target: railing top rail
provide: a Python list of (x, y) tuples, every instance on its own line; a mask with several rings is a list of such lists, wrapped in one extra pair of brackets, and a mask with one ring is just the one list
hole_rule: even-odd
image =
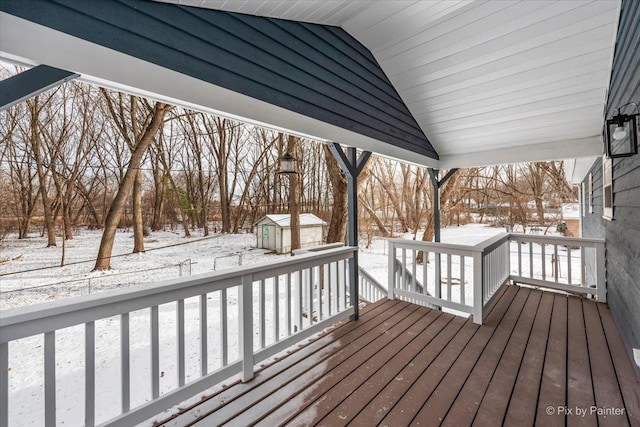
[[(159, 282), (140, 285), (135, 288), (119, 289), (93, 295), (88, 295), (7, 310), (0, 313), (0, 343), (4, 343), (15, 339), (92, 321), (199, 295), (217, 290), (240, 285), (242, 275), (263, 276), (268, 273), (285, 274), (323, 261), (349, 258), (358, 248), (352, 247), (344, 247), (325, 251), (318, 253), (311, 253), (298, 256), (276, 263), (269, 261), (246, 266), (241, 266), (218, 272), (211, 272), (184, 278), (172, 279)], [(30, 322), (30, 327), (16, 331), (15, 326)]]
[(510, 233), (510, 240), (515, 240), (523, 242), (544, 243), (548, 243), (550, 242), (560, 244), (575, 244), (579, 246), (593, 247), (595, 244), (604, 243), (604, 239), (585, 238), (581, 238), (558, 236), (543, 236), (527, 234)]
[(479, 251), (489, 251), (494, 248), (500, 245), (509, 239), (510, 234), (505, 232), (489, 238), (479, 243), (474, 246), (474, 250)]
[(394, 245), (406, 248), (439, 252), (448, 251), (455, 255), (459, 254), (464, 255), (464, 252), (471, 252), (478, 251), (475, 246), (449, 243), (416, 241), (412, 240), (398, 239), (389, 239), (388, 241)]

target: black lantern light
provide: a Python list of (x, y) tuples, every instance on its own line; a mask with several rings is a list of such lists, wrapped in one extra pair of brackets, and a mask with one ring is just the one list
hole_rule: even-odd
[[(607, 136), (606, 151), (607, 157), (612, 158), (627, 157), (638, 153), (638, 106), (634, 103), (629, 103), (615, 110), (618, 114), (606, 121), (607, 129)], [(621, 114), (621, 111), (627, 106), (635, 106), (636, 114)]]
[(279, 174), (296, 174), (296, 164), (297, 160), (287, 152), (286, 154), (279, 158), (280, 163)]

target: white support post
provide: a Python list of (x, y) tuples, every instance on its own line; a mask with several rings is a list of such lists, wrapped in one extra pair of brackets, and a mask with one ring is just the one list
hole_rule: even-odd
[(253, 377), (253, 368), (254, 364), (253, 349), (253, 291), (252, 293), (253, 280), (252, 275), (242, 275), (241, 288), (239, 292), (239, 307), (240, 313), (239, 317), (240, 351), (240, 358), (242, 361), (242, 367), (241, 378), (242, 382), (249, 382)]
[(395, 246), (393, 242), (389, 241), (388, 246), (389, 244), (388, 251), (388, 285), (387, 296), (389, 300), (395, 299), (395, 276), (396, 278), (395, 271)]
[(596, 253), (596, 291), (597, 301), (605, 303), (606, 301), (606, 280), (605, 247), (605, 242), (596, 243), (595, 249)]
[(482, 252), (474, 252), (473, 257), (473, 291), (474, 295), (473, 306), (473, 322), (480, 325), (483, 323), (483, 307), (484, 303), (483, 292), (483, 256)]

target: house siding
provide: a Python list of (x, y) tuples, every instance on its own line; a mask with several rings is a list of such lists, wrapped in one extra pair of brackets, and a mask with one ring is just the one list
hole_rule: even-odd
[[(614, 219), (610, 221), (603, 218), (602, 177), (602, 159), (595, 162), (590, 171), (593, 175), (594, 198), (593, 213), (587, 213), (583, 220), (583, 237), (604, 238), (606, 242), (607, 282), (607, 301), (630, 355), (635, 362), (636, 371), (640, 376), (640, 154), (635, 156), (613, 160), (613, 210)], [(624, 0), (622, 4), (618, 37), (616, 45), (611, 82), (607, 106), (607, 118), (613, 117), (615, 109), (629, 102), (640, 103), (640, 12), (640, 2)]]
[(142, 0), (107, 0), (97, 1), (75, 0), (3, 0), (0, 5), (2, 11), (216, 85), (375, 139), (436, 159), (438, 155), (398, 94), (370, 52), (341, 28)]

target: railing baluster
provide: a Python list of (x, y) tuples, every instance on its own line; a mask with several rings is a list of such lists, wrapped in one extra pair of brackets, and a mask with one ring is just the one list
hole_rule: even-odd
[(129, 317), (129, 313), (123, 313), (120, 317), (121, 354), (121, 404), (122, 412), (125, 413), (130, 410), (130, 340)]
[(423, 293), (425, 296), (428, 292), (428, 252), (424, 251), (420, 251), (422, 252), (422, 264), (423, 272), (422, 277), (423, 289)]
[(308, 287), (309, 289), (309, 324), (312, 325), (313, 323), (313, 311), (314, 306), (313, 302), (314, 294), (313, 290), (314, 288), (314, 268), (312, 267), (308, 269), (309, 273), (308, 277), (309, 277)]
[(201, 376), (205, 376), (208, 372), (208, 321), (207, 298), (207, 294), (202, 294), (199, 299), (200, 323), (200, 358), (201, 364), (200, 368), (201, 372)]
[(44, 386), (45, 408), (45, 427), (56, 427), (56, 374), (55, 335), (55, 331), (51, 331), (44, 334)]
[(406, 249), (402, 247), (401, 254), (401, 289), (406, 290), (408, 290), (408, 285), (406, 275), (407, 270), (406, 265)]
[(451, 279), (452, 271), (451, 264), (452, 258), (450, 253), (447, 253), (447, 299), (452, 302), (452, 284)]
[(323, 312), (325, 317), (330, 317), (331, 313), (331, 297), (329, 277), (329, 264), (325, 264), (319, 267), (320, 273), (322, 278), (323, 278), (320, 282), (322, 283), (323, 289), (322, 296), (323, 294), (323, 305), (324, 307)]
[(298, 309), (296, 314), (298, 321), (298, 331), (303, 330), (303, 318), (302, 314), (304, 305), (303, 304), (303, 289), (302, 272), (300, 269), (297, 273), (297, 283), (296, 285), (298, 301)]
[(323, 303), (327, 317), (331, 315), (331, 305), (330, 294), (329, 271), (329, 264), (326, 264), (320, 267), (320, 271), (322, 279), (321, 281), (323, 288)]
[(532, 278), (534, 277), (533, 268), (533, 242), (529, 242), (529, 258), (530, 263), (529, 270), (529, 277)]
[(544, 244), (540, 244), (541, 248), (542, 262), (542, 280), (546, 280), (546, 245)]
[(555, 282), (558, 283), (559, 279), (559, 264), (558, 249), (558, 245), (554, 243), (554, 260), (555, 258), (554, 267), (554, 272)]
[(260, 338), (260, 347), (261, 349), (265, 347), (266, 340), (265, 333), (265, 319), (266, 315), (265, 304), (265, 280), (263, 279), (259, 281), (259, 308), (260, 324), (259, 328)]
[(8, 401), (9, 390), (8, 385), (8, 374), (9, 370), (8, 353), (9, 347), (8, 343), (0, 343), (0, 425), (4, 426), (8, 426), (8, 412), (9, 408)]
[(581, 246), (580, 249), (581, 276), (581, 286), (586, 287), (584, 286), (588, 286), (587, 280), (586, 267), (586, 251), (584, 246)]
[(314, 275), (316, 275), (317, 285), (318, 307), (318, 315), (317, 320), (320, 321), (323, 319), (323, 313), (324, 309), (323, 305), (323, 294), (324, 292), (322, 279), (323, 277), (320, 265), (317, 268), (317, 273), (315, 267), (313, 267)]
[(464, 305), (465, 303), (465, 296), (466, 292), (465, 281), (465, 265), (466, 257), (461, 255), (460, 258), (460, 303)]
[(239, 343), (239, 355), (242, 365), (241, 380), (245, 382), (249, 381), (253, 376), (253, 333), (254, 329), (253, 318), (253, 281), (251, 276), (243, 275), (241, 280), (241, 284), (238, 293), (238, 303), (239, 313), (238, 317)]
[(220, 338), (221, 352), (222, 358), (221, 363), (224, 368), (228, 363), (228, 295), (226, 287), (220, 291)]
[(606, 303), (606, 288), (605, 284), (606, 280), (606, 274), (605, 267), (606, 263), (605, 256), (605, 242), (601, 242), (596, 244), (594, 249), (596, 261), (596, 297), (598, 302)]
[(416, 251), (412, 250), (411, 254), (412, 266), (412, 287), (411, 285), (412, 292), (417, 292), (416, 273), (416, 267), (417, 269), (416, 262)]
[(568, 246), (566, 246), (567, 258), (567, 268), (568, 284), (571, 285), (572, 283), (572, 270), (571, 272), (572, 265), (571, 248)]
[(181, 387), (185, 384), (185, 316), (184, 299), (182, 299), (177, 301), (177, 346), (178, 368), (178, 386)]
[(273, 303), (274, 311), (273, 309), (274, 320), (273, 325), (274, 323), (274, 342), (279, 342), (279, 300), (280, 302), (279, 291), (280, 287), (279, 286), (280, 276), (278, 275), (274, 277), (274, 292)]
[(160, 376), (159, 363), (159, 313), (158, 306), (152, 306), (151, 309), (151, 380), (152, 398), (155, 399), (159, 397), (159, 380)]
[(291, 287), (291, 273), (287, 273), (285, 277), (286, 285), (286, 293), (285, 297), (286, 305), (285, 304), (286, 310), (286, 316), (285, 318), (286, 322), (286, 326), (287, 336), (292, 334), (292, 310)]
[(522, 253), (521, 246), (522, 246), (520, 241), (516, 241), (518, 252), (518, 275), (521, 276), (522, 276)]
[(85, 426), (89, 427), (95, 425), (95, 322), (87, 322), (85, 325)]
[(434, 294), (435, 298), (441, 298), (441, 257), (440, 253), (435, 253), (435, 285)]
[(331, 280), (333, 286), (333, 290), (332, 288), (333, 293), (335, 312), (336, 313), (340, 312), (339, 299), (339, 291), (338, 278), (339, 274), (338, 269), (339, 262), (337, 261), (331, 264), (332, 267), (331, 270), (334, 274), (331, 277), (335, 276), (335, 280)]
[(346, 281), (346, 269), (345, 267), (346, 261), (340, 261), (338, 265), (338, 282), (339, 299), (341, 302), (342, 308), (345, 309), (348, 305), (346, 298), (346, 289), (345, 285)]

